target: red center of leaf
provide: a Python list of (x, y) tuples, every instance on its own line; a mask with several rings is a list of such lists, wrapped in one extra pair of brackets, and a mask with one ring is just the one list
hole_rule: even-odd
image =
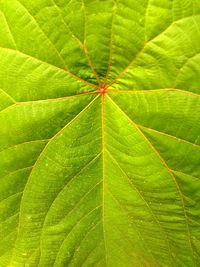
[(100, 88), (98, 89), (100, 94), (103, 95), (106, 93), (106, 87), (102, 85), (103, 86), (98, 87)]

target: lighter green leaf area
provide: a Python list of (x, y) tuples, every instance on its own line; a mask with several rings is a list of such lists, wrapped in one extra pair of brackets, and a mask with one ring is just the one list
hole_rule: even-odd
[(162, 89), (164, 90), (140, 91), (132, 91), (124, 93), (111, 93), (110, 95), (129, 117), (134, 120), (137, 124), (157, 131), (163, 133), (176, 137), (195, 144), (200, 145), (200, 95), (191, 94), (186, 91), (180, 91), (172, 89)]
[(177, 20), (186, 17), (194, 15), (200, 13), (200, 2), (197, 0), (184, 0), (180, 2), (179, 0), (174, 0), (173, 3), (173, 16), (174, 20)]
[[(199, 54), (200, 50), (199, 46), (200, 38), (200, 29), (199, 25), (200, 21), (200, 15), (195, 15), (175, 21), (168, 28), (153, 39), (146, 42), (132, 62), (128, 65), (126, 69), (117, 76), (114, 81), (113, 88), (118, 89), (147, 89), (170, 88), (175, 88), (177, 76), (187, 62)], [(193, 76), (193, 79), (199, 76), (199, 70), (195, 72), (189, 70), (187, 74)], [(193, 88), (188, 87), (186, 82), (182, 84), (182, 89), (186, 88), (186, 89), (193, 92)], [(196, 87), (194, 92), (197, 92)]]
[[(40, 27), (35, 20), (28, 11), (19, 1), (15, 0), (8, 1), (2, 0), (0, 3), (0, 8), (3, 13), (6, 20), (9, 28), (9, 32), (4, 36), (4, 39), (10, 38), (11, 34), (14, 41), (16, 49), (32, 56), (37, 55), (38, 58), (49, 63), (52, 63), (59, 67), (64, 67), (64, 64), (57, 51), (54, 46), (40, 28)], [(3, 46), (3, 44), (0, 45)]]
[[(1, 183), (4, 183), (8, 188), (10, 178), (13, 179), (12, 182), (14, 182), (14, 178), (14, 177), (19, 175), (18, 172), (25, 171), (26, 171), (27, 168), (32, 167), (41, 151), (44, 147), (47, 142), (48, 141), (37, 141), (24, 143), (1, 152), (1, 159), (2, 159), (0, 164), (1, 168), (1, 173), (0, 171), (2, 178)], [(7, 189), (5, 193), (6, 195), (7, 193)], [(12, 191), (12, 188), (9, 189)], [(3, 193), (2, 191), (2, 195), (4, 195)], [(5, 184), (6, 182), (8, 185)]]
[(5, 16), (3, 12), (0, 9), (0, 21), (1, 25), (0, 30), (0, 42), (1, 46), (11, 48), (16, 49), (16, 47), (15, 40), (14, 40), (7, 21)]
[(85, 16), (84, 1), (82, 0), (53, 0), (53, 1), (57, 7), (58, 11), (59, 10), (62, 17), (68, 28), (71, 32), (80, 42), (84, 43), (85, 35)]
[(200, 267), (200, 94), (200, 45), (200, 0), (9, 0), (0, 0), (0, 221), (0, 267), (186, 267)]
[[(2, 267), (6, 267), (9, 266), (9, 260), (12, 254), (12, 250), (9, 250), (3, 254), (0, 258), (0, 260)], [(14, 241), (15, 237), (15, 235), (13, 239)]]
[(141, 129), (151, 141), (155, 146), (162, 156), (162, 157), (166, 159), (166, 162), (169, 167), (173, 170), (181, 172), (200, 179), (199, 172), (200, 174), (200, 145), (196, 145), (181, 139), (171, 136), (143, 127), (141, 127)]
[[(90, 95), (88, 96), (80, 96), (68, 98), (53, 100), (45, 101), (37, 101), (18, 103), (7, 108), (3, 110), (0, 114), (0, 122), (1, 126), (0, 139), (0, 151), (9, 147), (23, 143), (38, 140), (48, 139), (55, 135), (62, 127), (76, 116), (81, 110), (86, 105), (94, 98), (94, 95)], [(38, 129), (37, 131), (33, 131), (34, 127)]]
[[(16, 231), (13, 231), (4, 238), (6, 239), (3, 239), (3, 242), (6, 242), (6, 246), (4, 246), (0, 241), (1, 247), (2, 249), (0, 253), (1, 253), (0, 258), (1, 266), (4, 267), (9, 266), (9, 260), (12, 254), (13, 243), (16, 237)], [(9, 223), (8, 226), (10, 226)]]
[[(111, 168), (112, 176), (108, 171), (107, 178), (107, 184), (106, 188), (110, 191), (122, 206), (122, 210), (129, 214), (127, 226), (122, 228), (125, 232), (130, 223), (134, 223), (141, 233), (141, 239), (153, 253), (153, 257), (157, 258), (156, 253), (162, 248), (163, 252), (161, 262), (168, 265), (174, 262), (180, 257), (182, 258), (190, 252), (190, 239), (187, 246), (184, 240), (188, 234), (185, 224), (185, 215), (183, 211), (182, 194), (173, 175), (168, 169), (163, 159), (158, 153), (154, 147), (143, 134), (134, 122), (129, 119), (117, 105), (113, 102), (107, 105), (107, 112), (109, 116), (106, 121), (107, 129), (105, 140), (107, 139), (107, 148), (108, 154), (112, 157), (115, 164), (120, 169), (122, 174), (118, 171), (118, 176), (109, 183), (109, 177), (114, 177), (112, 170), (116, 168)], [(181, 232), (170, 232), (178, 226)], [(135, 235), (131, 236), (128, 230), (130, 239), (136, 242)], [(137, 241), (135, 250), (141, 251)], [(123, 177), (123, 180), (114, 185), (115, 181)], [(124, 188), (124, 179), (128, 186)], [(119, 225), (122, 220), (116, 220), (115, 225), (118, 221)], [(170, 214), (166, 211), (170, 206)], [(121, 118), (117, 120), (112, 120), (116, 117)], [(176, 240), (176, 247), (174, 244), (173, 240)], [(192, 264), (192, 258), (188, 261)], [(148, 257), (145, 261), (149, 262)], [(136, 227), (132, 225), (131, 229)]]
[(173, 5), (174, 1), (172, 0), (163, 0), (162, 2), (158, 0), (149, 0), (148, 2), (148, 6), (146, 12), (145, 31), (146, 37), (146, 41), (151, 39), (156, 36), (168, 27), (173, 21)]
[[(90, 64), (82, 43), (77, 39), (73, 37), (73, 34), (67, 26), (60, 13), (60, 11), (53, 1), (50, 5), (49, 1), (24, 1), (12, 0), (12, 3), (2, 0), (0, 7), (4, 15), (9, 31), (4, 37), (0, 45), (4, 47), (4, 44), (8, 42), (7, 39), (11, 38), (14, 43), (15, 49), (38, 59), (47, 62), (60, 68), (67, 69), (75, 75), (77, 75), (87, 80), (96, 81), (93, 73), (90, 67)], [(59, 30), (52, 33), (52, 28), (56, 26)], [(81, 66), (76, 66), (78, 62), (84, 69), (88, 70), (83, 72)], [(37, 10), (39, 5), (41, 9), (41, 12)]]
[(195, 219), (200, 216), (200, 181), (199, 177), (197, 178), (185, 174), (181, 172), (174, 171), (177, 180), (181, 185), (182, 190), (184, 194), (185, 201), (187, 205), (188, 209), (187, 213), (188, 213), (190, 219), (190, 223), (191, 227), (190, 227), (193, 240), (193, 244), (194, 254), (196, 258), (196, 265), (198, 266), (200, 263), (199, 254), (200, 250), (199, 243), (200, 238), (199, 227), (199, 223), (200, 222)]
[[(15, 248), (15, 252), (12, 263), (20, 266), (24, 261), (24, 252), (29, 251), (26, 257), (29, 258), (40, 245), (40, 238), (45, 219), (52, 204), (60, 195), (60, 193), (67, 182), (80, 173), (89, 162), (101, 152), (101, 119), (100, 121), (101, 111), (99, 108), (99, 100), (89, 104), (76, 116), (76, 120), (71, 121), (68, 126), (68, 124), (56, 135), (49, 141), (38, 159), (34, 169), (31, 173), (29, 180), (26, 187), (22, 202), (24, 203), (21, 207), (21, 213), (19, 233)], [(80, 213), (84, 212), (86, 217), (86, 222), (88, 222), (87, 213), (91, 211), (91, 216), (89, 216), (91, 223), (96, 219), (98, 208), (96, 212), (97, 206), (101, 205), (101, 193), (97, 194), (95, 189), (88, 198), (93, 200), (88, 202), (88, 205), (84, 205), (84, 209), (80, 209)], [(61, 256), (56, 260), (64, 262), (62, 264), (68, 261), (67, 253), (63, 257), (61, 249)], [(61, 230), (66, 231), (67, 229), (67, 225), (73, 223), (68, 220), (67, 224), (61, 223)], [(34, 204), (30, 199), (29, 194), (34, 195)], [(95, 119), (90, 116), (91, 112), (96, 114)], [(51, 264), (50, 258), (48, 254), (47, 263)], [(92, 140), (87, 139), (89, 136), (93, 136)], [(49, 180), (42, 179), (41, 181), (41, 175)], [(71, 202), (70, 207), (76, 204)], [(102, 188), (98, 186), (98, 192)], [(74, 218), (72, 215), (72, 220), (81, 218)], [(91, 210), (95, 209), (94, 215)], [(40, 187), (40, 191), (37, 190), (38, 186)], [(77, 216), (82, 215), (77, 212)], [(56, 222), (61, 219), (57, 218)], [(79, 228), (74, 230), (80, 231)], [(66, 161), (62, 161), (64, 157)], [(82, 223), (79, 227), (83, 227)], [(62, 245), (65, 246), (65, 241)], [(76, 130), (78, 126), (79, 131)], [(60, 205), (58, 209), (62, 208)], [(66, 150), (66, 146), (69, 148)], [(30, 232), (32, 233), (30, 238)], [(99, 177), (99, 182), (101, 181)], [(59, 227), (57, 231), (59, 232)]]
[(200, 80), (199, 69), (200, 55), (199, 53), (193, 57), (189, 58), (184, 64), (179, 71), (175, 81), (174, 86), (176, 88), (184, 88), (185, 85), (187, 85), (190, 90), (195, 93), (199, 94), (200, 90), (199, 89)]
[(133, 0), (120, 0), (115, 3), (114, 9), (114, 14), (111, 38), (110, 49), (111, 56), (110, 54), (109, 66), (110, 72), (108, 80), (115, 78), (130, 62), (137, 54), (142, 48), (144, 44), (145, 40), (145, 21), (146, 11), (148, 4), (148, 0), (141, 1)]
[[(101, 168), (101, 161), (98, 156), (93, 159), (77, 174), (73, 176), (58, 195), (51, 206), (46, 217), (43, 229), (42, 241), (43, 253), (41, 257), (40, 265), (50, 264), (54, 262), (61, 265), (60, 258), (66, 264), (70, 262), (71, 266), (77, 266), (74, 261), (79, 263), (84, 261), (89, 252), (102, 240), (101, 209), (101, 191), (102, 181), (101, 174), (96, 175)], [(54, 241), (57, 245), (53, 252), (51, 248), (51, 237), (53, 233), (56, 236)], [(66, 256), (66, 248), (69, 248), (69, 255)], [(61, 205), (67, 200), (68, 205)], [(85, 181), (85, 175), (89, 178)], [(90, 231), (94, 230), (95, 234), (90, 232)], [(72, 237), (77, 236), (77, 240)], [(69, 197), (72, 193), (73, 198)], [(104, 254), (102, 250), (101, 257)], [(51, 257), (52, 261), (48, 258)]]
[(115, 14), (115, 10), (117, 5), (116, 0), (101, 1), (97, 0), (89, 1), (91, 0), (82, 0), (83, 5), (82, 8), (84, 13), (85, 19), (85, 43), (88, 49), (94, 67), (101, 79), (105, 79), (106, 73), (107, 72), (110, 50), (110, 45), (112, 37), (113, 26), (113, 22)]
[[(26, 10), (38, 26), (54, 49), (58, 56), (61, 61), (64, 68), (85, 79), (86, 80), (90, 80), (96, 82), (96, 80), (90, 66), (90, 63), (86, 52), (84, 48), (84, 40), (79, 40), (79, 38), (75, 36), (75, 34), (63, 17), (62, 12), (62, 8), (53, 0), (49, 1), (45, 0), (32, 0), (27, 2), (26, 0), (20, 0), (19, 2)], [(56, 27), (58, 31), (52, 31), (52, 27)], [(38, 6), (40, 8), (38, 11)]]
[(15, 103), (15, 100), (10, 97), (6, 92), (1, 89), (0, 90), (0, 112), (1, 112), (8, 107)]
[(146, 40), (152, 39), (153, 38), (164, 30), (171, 24), (175, 21), (179, 20), (183, 18), (189, 17), (196, 14), (200, 14), (200, 4), (198, 0), (184, 0), (180, 2), (179, 0), (165, 0), (161, 1), (157, 0), (149, 0), (148, 8), (146, 14)]
[[(45, 147), (45, 142), (36, 142), (22, 145), (19, 150), (16, 148), (15, 150), (9, 149), (9, 151), (5, 151), (0, 153), (1, 160), (0, 167), (0, 173), (1, 177), (0, 184), (0, 208), (1, 212), (0, 219), (0, 230), (1, 242), (0, 247), (3, 251), (3, 253), (13, 249), (15, 241), (17, 234), (17, 229), (19, 222), (18, 216), (22, 193), (23, 191), (32, 167), (41, 151)], [(2, 265), (4, 263), (0, 261)]]

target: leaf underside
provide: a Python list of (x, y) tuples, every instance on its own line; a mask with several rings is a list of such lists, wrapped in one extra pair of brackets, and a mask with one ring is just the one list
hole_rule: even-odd
[(189, 267), (200, 266), (200, 75), (200, 0), (17, 0), (0, 0), (0, 267), (20, 267), (111, 266), (127, 267), (160, 266)]

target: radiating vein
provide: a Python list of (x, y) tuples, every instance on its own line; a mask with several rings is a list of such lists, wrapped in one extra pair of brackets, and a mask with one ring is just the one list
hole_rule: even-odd
[(104, 86), (106, 86), (107, 81), (109, 74), (112, 61), (112, 49), (113, 35), (114, 21), (117, 10), (116, 0), (114, 0), (114, 2), (112, 10), (113, 10), (112, 17), (111, 26), (110, 39), (110, 43), (109, 45), (110, 49), (108, 62), (108, 66), (104, 82)]
[(126, 93), (130, 94), (145, 93), (151, 93), (168, 92), (177, 92), (181, 93), (188, 94), (198, 97), (200, 97), (200, 94), (195, 93), (191, 91), (185, 90), (187, 89), (170, 88), (150, 89), (134, 89), (130, 90), (124, 89), (119, 90), (115, 89), (109, 89), (108, 87), (107, 92), (110, 93)]
[(105, 252), (105, 261), (106, 266), (108, 266), (107, 251), (106, 237), (105, 228), (105, 192), (106, 188), (105, 165), (105, 126), (105, 109), (104, 111), (105, 106), (105, 102), (104, 95), (102, 95), (101, 98), (101, 110), (102, 128), (102, 218), (103, 232), (103, 236)]
[(200, 145), (198, 144), (196, 144), (181, 138), (174, 135), (173, 135), (163, 132), (162, 131), (147, 127), (137, 123), (135, 123), (139, 128), (143, 128), (153, 132), (156, 132), (162, 135), (175, 139), (180, 142), (182, 142), (193, 146), (196, 147), (200, 148)]
[(96, 90), (92, 91), (90, 91), (78, 94), (66, 96), (55, 98), (43, 99), (35, 100), (23, 101), (19, 101), (15, 103), (18, 105), (33, 104), (38, 103), (42, 103), (54, 101), (56, 102), (61, 101), (66, 101), (68, 99), (72, 99), (78, 97), (84, 96), (96, 93), (98, 93), (98, 91)]
[(85, 4), (84, 0), (81, 0), (84, 14), (84, 38), (83, 49), (86, 56), (88, 60), (88, 62), (92, 70), (92, 71), (98, 82), (99, 86), (103, 85), (102, 84), (101, 80), (94, 67), (88, 51), (86, 44), (86, 11)]
[(111, 83), (107, 85), (107, 88), (111, 87), (114, 83), (115, 83), (129, 70), (130, 66), (133, 66), (137, 60), (141, 55), (147, 46), (148, 43), (144, 43), (144, 44), (143, 48), (139, 51), (135, 57), (125, 69), (112, 81), (111, 82)]

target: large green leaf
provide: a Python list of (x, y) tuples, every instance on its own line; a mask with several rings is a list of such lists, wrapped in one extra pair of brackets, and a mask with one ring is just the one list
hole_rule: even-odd
[(127, 267), (158, 266), (191, 267), (200, 266), (200, 72), (200, 0), (0, 0), (0, 191), (0, 267), (21, 267), (110, 266)]

